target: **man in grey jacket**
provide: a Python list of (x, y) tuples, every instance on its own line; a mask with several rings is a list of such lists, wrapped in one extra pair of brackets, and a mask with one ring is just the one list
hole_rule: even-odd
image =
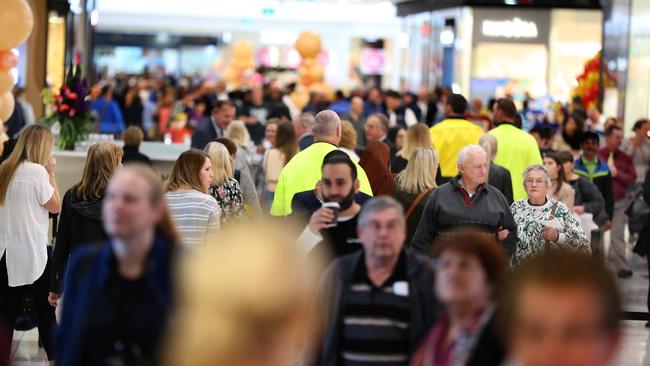
[(372, 365), (385, 362), (395, 365), (407, 365), (410, 357), (435, 320), (438, 308), (433, 286), (433, 272), (429, 261), (404, 248), (406, 229), (402, 206), (392, 198), (383, 196), (374, 198), (367, 202), (360, 213), (357, 229), (364, 250), (340, 258), (333, 262), (324, 275), (322, 289), (323, 302), (321, 312), (324, 324), (324, 334), (316, 363), (322, 365), (336, 365), (343, 364)]
[(509, 256), (512, 256), (516, 235), (516, 225), (506, 198), (498, 189), (486, 183), (487, 179), (487, 166), (488, 162), (485, 150), (478, 145), (467, 145), (459, 152), (458, 161), (459, 175), (436, 189), (430, 194), (411, 244), (413, 250), (423, 254), (428, 254), (431, 246), (440, 235), (452, 235), (459, 230), (484, 233), (498, 238)]

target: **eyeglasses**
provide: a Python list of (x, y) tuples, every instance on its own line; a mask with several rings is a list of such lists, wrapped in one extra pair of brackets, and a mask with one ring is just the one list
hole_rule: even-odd
[(526, 179), (525, 182), (526, 185), (531, 185), (535, 184), (538, 185), (542, 185), (546, 183), (546, 181), (542, 179)]

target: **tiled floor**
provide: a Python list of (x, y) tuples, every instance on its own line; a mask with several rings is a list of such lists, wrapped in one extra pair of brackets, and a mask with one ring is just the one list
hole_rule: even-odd
[[(617, 360), (613, 366), (637, 366), (650, 365), (650, 329), (645, 328), (645, 321), (625, 321), (623, 347)], [(646, 300), (648, 284), (648, 274), (646, 260), (630, 253), (630, 264), (634, 271), (633, 277), (619, 281), (624, 300), (624, 311), (646, 312)], [(38, 349), (38, 333), (36, 329), (26, 332), (16, 332), (14, 336), (14, 366), (41, 366), (48, 365), (43, 349)]]

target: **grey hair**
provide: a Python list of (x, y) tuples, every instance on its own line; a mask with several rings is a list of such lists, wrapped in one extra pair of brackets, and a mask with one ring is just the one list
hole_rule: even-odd
[(313, 128), (315, 124), (315, 119), (312, 113), (302, 113), (298, 118), (297, 120), (299, 124), (306, 127)]
[(337, 130), (341, 125), (341, 121), (337, 113), (331, 110), (323, 110), (317, 114), (314, 118), (314, 123), (313, 132), (315, 140), (321, 140), (325, 138), (336, 136)]
[(402, 223), (405, 223), (403, 206), (397, 201), (393, 198), (388, 196), (381, 196), (372, 198), (366, 202), (363, 206), (358, 219), (357, 228), (363, 228), (367, 224), (368, 218), (371, 215), (378, 212), (393, 208), (393, 209), (397, 210), (399, 216)]
[(552, 184), (550, 176), (550, 175), (546, 167), (540, 164), (535, 164), (528, 166), (525, 170), (523, 174), (523, 183), (525, 187), (525, 182), (529, 173), (533, 171), (542, 171), (546, 177), (547, 187), (551, 188)]
[(462, 165), (469, 158), (470, 154), (480, 154), (487, 157), (487, 153), (484, 148), (479, 145), (473, 144), (469, 144), (471, 145), (467, 145), (460, 150), (457, 161), (458, 166)]

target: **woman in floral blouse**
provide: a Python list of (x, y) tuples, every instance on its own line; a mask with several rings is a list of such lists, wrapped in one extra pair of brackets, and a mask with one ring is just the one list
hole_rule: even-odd
[(234, 221), (238, 221), (245, 217), (244, 203), (239, 183), (232, 176), (232, 161), (225, 146), (218, 142), (210, 142), (205, 148), (205, 152), (209, 155), (214, 173), (214, 179), (208, 193), (215, 198), (219, 204), (222, 211), (221, 220), (222, 225), (227, 224)]
[(511, 210), (517, 226), (517, 236), (515, 250), (511, 261), (514, 267), (527, 257), (544, 250), (562, 247), (567, 247), (579, 250), (590, 251), (590, 247), (585, 235), (577, 218), (564, 203), (552, 199), (547, 196), (548, 191), (551, 186), (551, 179), (545, 167), (541, 165), (532, 165), (524, 172), (524, 185), (528, 198), (512, 203)]

